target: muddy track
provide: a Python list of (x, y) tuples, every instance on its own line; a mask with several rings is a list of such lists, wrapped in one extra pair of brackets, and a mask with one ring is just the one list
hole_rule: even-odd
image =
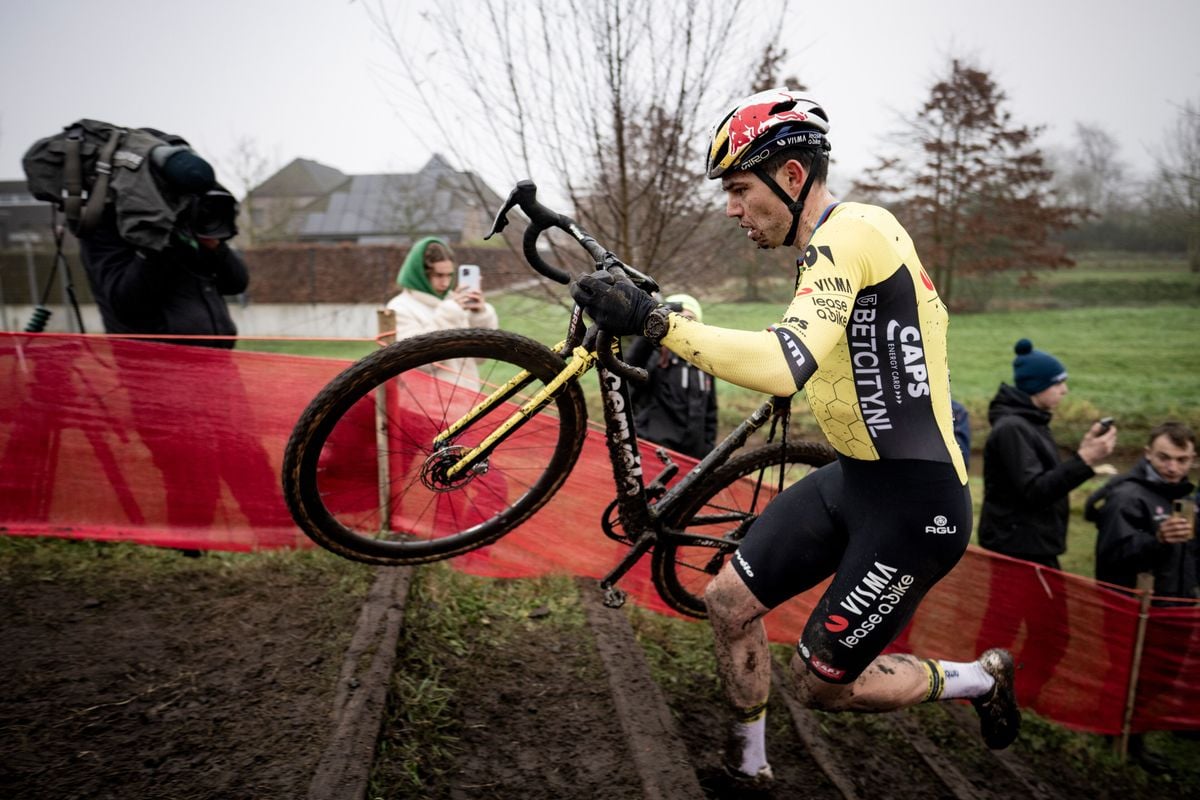
[(721, 771), (721, 736), (726, 724), (719, 696), (666, 690), (656, 685), (625, 610), (604, 608), (594, 581), (576, 581), (587, 627), (574, 644), (543, 639), (535, 629), (532, 638), (492, 653), (487, 662), (465, 665), (459, 700), (466, 713), (463, 744), (451, 777), (419, 796), (460, 798), (619, 797), (677, 800), (693, 798), (797, 797), (860, 798), (955, 798), (959, 800), (1019, 797), (1054, 798), (1058, 796), (1014, 759), (1006, 760), (981, 745), (974, 714), (970, 707), (927, 707), (884, 715), (833, 715), (806, 710), (794, 699), (786, 667), (776, 664), (770, 719), (769, 747), (777, 778), (769, 791), (750, 791), (729, 781)]
[[(777, 780), (769, 792), (752, 793), (731, 785), (720, 768), (727, 711), (712, 675), (707, 627), (678, 625), (645, 611), (603, 608), (594, 581), (542, 592), (537, 581), (448, 581), (446, 566), (362, 573), (358, 593), (345, 593), (346, 571), (318, 558), (190, 560), (169, 553), (146, 561), (83, 545), (71, 548), (74, 561), (98, 560), (78, 573), (42, 572), (32, 557), (12, 560), (0, 583), (0, 639), (6, 647), (0, 673), (0, 797), (232, 800), (267, 797), (527, 800), (531, 798), (958, 798), (1179, 797), (1182, 784), (1148, 779), (1140, 772), (1095, 771), (1069, 751), (1079, 741), (1042, 729), (999, 754), (982, 747), (973, 710), (965, 703), (928, 705), (886, 715), (825, 714), (802, 709), (792, 696), (786, 671), (778, 667), (768, 715), (768, 749)], [(398, 703), (403, 684), (442, 706), (434, 719)], [(467, 603), (466, 627), (448, 627), (436, 605)]]

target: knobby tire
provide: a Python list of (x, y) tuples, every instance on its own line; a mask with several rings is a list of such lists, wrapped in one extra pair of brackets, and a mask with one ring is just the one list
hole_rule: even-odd
[[(652, 557), (652, 577), (659, 594), (670, 607), (683, 614), (699, 618), (708, 616), (703, 597), (704, 588), (736, 548), (750, 526), (777, 491), (781, 464), (784, 470), (784, 488), (794, 483), (812, 470), (833, 461), (835, 452), (825, 443), (802, 441), (788, 444), (786, 450), (779, 444), (763, 445), (736, 456), (693, 487), (664, 522), (668, 529), (725, 539), (721, 547), (685, 544), (666, 535), (656, 543)], [(762, 480), (758, 497), (753, 499), (752, 487), (761, 474)]]
[[(564, 359), (538, 342), (511, 332), (476, 329), (460, 329), (420, 335), (397, 342), (354, 363), (325, 387), (302, 413), (287, 444), (282, 469), (283, 494), (290, 512), (303, 532), (323, 547), (350, 559), (376, 565), (411, 565), (445, 559), (491, 543), (533, 515), (560, 489), (582, 450), (586, 426), (586, 407), (578, 382), (570, 382), (552, 402), (495, 445), (478, 470), (452, 479), (445, 470), (562, 370)], [(533, 376), (532, 384), (511, 401), (455, 435), (454, 439), (435, 449), (433, 439), (495, 388), (523, 369)], [(387, 434), (378, 434), (379, 405)]]

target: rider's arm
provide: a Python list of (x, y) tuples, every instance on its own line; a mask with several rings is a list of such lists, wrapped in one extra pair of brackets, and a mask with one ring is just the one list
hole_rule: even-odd
[(749, 389), (786, 397), (799, 390), (845, 334), (855, 295), (864, 284), (870, 261), (870, 249), (862, 246), (881, 236), (875, 228), (848, 218), (836, 225), (831, 222), (819, 229), (806, 252), (806, 267), (794, 297), (781, 321), (767, 330), (754, 332), (720, 328), (693, 322), (676, 313), (669, 316), (670, 327), (662, 342), (683, 358), (715, 376)]
[(670, 314), (670, 332), (662, 339), (663, 344), (686, 360), (708, 373), (749, 389), (779, 396), (788, 396), (796, 392), (797, 388), (787, 362), (782, 355), (777, 337), (770, 331), (749, 331), (721, 328), (692, 321), (678, 314)]

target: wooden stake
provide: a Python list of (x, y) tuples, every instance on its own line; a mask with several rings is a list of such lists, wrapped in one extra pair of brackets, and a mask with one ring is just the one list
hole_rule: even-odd
[[(378, 492), (380, 520), (380, 533), (389, 532), (391, 515), (388, 433), (387, 396), (386, 384), (375, 388), (375, 423), (377, 454)], [(391, 344), (395, 342), (395, 312), (386, 308), (379, 308), (377, 312), (377, 324), (381, 342)]]
[(1140, 594), (1138, 622), (1127, 691), (1126, 703), (1121, 734), (1115, 743), (1116, 756), (1123, 762), (1127, 759), (1131, 725), (1136, 705), (1137, 687), (1151, 602), (1154, 588), (1154, 577), (1152, 573), (1144, 572), (1137, 575), (1137, 589)]

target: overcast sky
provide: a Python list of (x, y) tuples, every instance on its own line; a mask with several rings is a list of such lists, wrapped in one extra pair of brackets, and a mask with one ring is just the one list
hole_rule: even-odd
[[(415, 137), (390, 104), (384, 74), (396, 61), (358, 2), (347, 0), (105, 0), (0, 0), (0, 179), (22, 178), (21, 154), (34, 141), (81, 117), (178, 132), (219, 165), (228, 162), (239, 139), (249, 139), (279, 166), (296, 157), (312, 158), (348, 173), (401, 172), (418, 169), (445, 138), (433, 129)], [(1195, 0), (1007, 0), (907, 0), (903, 2), (796, 0), (784, 40), (791, 56), (785, 72), (799, 76), (832, 115), (836, 175), (850, 175), (873, 161), (883, 135), (896, 128), (897, 116), (917, 109), (951, 54), (969, 57), (989, 72), (1010, 98), (1009, 108), (1021, 122), (1048, 126), (1040, 142), (1047, 147), (1069, 142), (1076, 122), (1098, 124), (1119, 138), (1122, 158), (1135, 170), (1146, 171), (1184, 101), (1200, 101), (1200, 3)], [(481, 172), (501, 194), (519, 176), (498, 174), (486, 164), (454, 164)], [(701, 160), (705, 142), (696, 142), (696, 159)]]

